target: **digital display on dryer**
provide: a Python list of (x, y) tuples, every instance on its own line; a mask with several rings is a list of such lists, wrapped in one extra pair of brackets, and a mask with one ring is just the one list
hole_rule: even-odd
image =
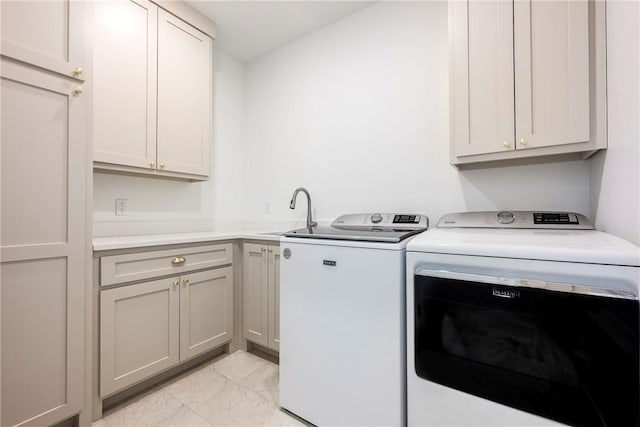
[(534, 212), (533, 214), (534, 220), (534, 224), (579, 224), (579, 221), (576, 215), (571, 213), (565, 213), (561, 212), (557, 213), (542, 212), (544, 213)]

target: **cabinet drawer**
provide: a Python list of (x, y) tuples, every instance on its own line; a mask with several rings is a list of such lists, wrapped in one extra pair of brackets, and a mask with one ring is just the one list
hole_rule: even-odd
[(232, 263), (232, 244), (211, 245), (177, 249), (136, 253), (120, 255), (106, 256), (100, 258), (100, 280), (101, 286), (106, 286), (168, 275), (181, 274), (188, 271), (216, 267)]

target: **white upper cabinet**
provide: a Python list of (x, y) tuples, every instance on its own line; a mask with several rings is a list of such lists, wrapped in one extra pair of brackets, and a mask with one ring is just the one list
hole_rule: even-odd
[(199, 180), (207, 179), (209, 174), (212, 116), (212, 38), (199, 30), (147, 0), (109, 0), (96, 2), (94, 10), (94, 57), (95, 79), (94, 116), (94, 168), (132, 173)]
[(452, 41), (453, 81), (456, 83), (451, 85), (452, 111), (456, 123), (464, 124), (452, 128), (452, 140), (456, 146), (458, 155), (467, 155), (500, 152), (513, 147), (514, 129), (514, 100), (513, 89), (514, 85), (513, 62), (513, 3), (504, 1), (488, 2), (466, 2), (454, 1), (451, 5), (452, 21)]
[(94, 40), (94, 161), (123, 165), (154, 170), (156, 159), (156, 139), (157, 7), (146, 0), (134, 1), (101, 1), (94, 3), (94, 24), (93, 28)]
[(0, 27), (2, 56), (8, 57), (37, 66), (62, 75), (84, 81), (84, 73), (87, 66), (87, 40), (85, 36), (86, 14), (87, 8), (85, 2), (81, 1), (58, 0), (42, 1), (5, 0), (1, 1), (1, 22)]
[(211, 38), (165, 11), (160, 10), (158, 23), (158, 164), (160, 169), (165, 171), (208, 176), (211, 133), (212, 75), (212, 42)]
[(516, 135), (516, 145), (520, 148), (531, 148), (584, 142), (589, 140), (589, 23), (588, 4), (586, 0), (572, 1), (516, 1), (514, 8)]
[(449, 8), (450, 19), (451, 103), (450, 107), (451, 163), (457, 165), (529, 157), (572, 154), (577, 158), (590, 156), (596, 149), (606, 148), (605, 124), (606, 108), (605, 98), (604, 3), (586, 0), (529, 0), (501, 1), (451, 1)]

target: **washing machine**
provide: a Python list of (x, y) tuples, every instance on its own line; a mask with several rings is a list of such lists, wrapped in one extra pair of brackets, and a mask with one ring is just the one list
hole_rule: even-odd
[(427, 229), (429, 220), (423, 214), (369, 213), (342, 215), (329, 226), (307, 227), (287, 232), (281, 241), (280, 301), (280, 406), (315, 426), (406, 426), (405, 375), (405, 255), (407, 243), (417, 234)]

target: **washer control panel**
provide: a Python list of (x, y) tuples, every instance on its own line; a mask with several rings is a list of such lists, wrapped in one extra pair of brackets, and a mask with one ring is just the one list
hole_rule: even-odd
[(439, 228), (502, 228), (525, 229), (577, 229), (584, 230), (595, 229), (590, 221), (584, 216), (578, 213), (570, 212), (530, 211), (486, 211), (484, 212), (473, 212), (455, 213), (444, 215), (440, 220), (437, 226)]
[(396, 214), (393, 218), (393, 224), (419, 224), (421, 219), (421, 215), (400, 215)]
[(389, 213), (373, 212), (375, 213), (350, 214), (339, 216), (332, 224), (333, 227), (342, 228), (358, 229), (375, 228), (381, 228), (399, 230), (405, 230), (426, 229), (428, 226), (428, 220), (427, 216), (423, 214)]

